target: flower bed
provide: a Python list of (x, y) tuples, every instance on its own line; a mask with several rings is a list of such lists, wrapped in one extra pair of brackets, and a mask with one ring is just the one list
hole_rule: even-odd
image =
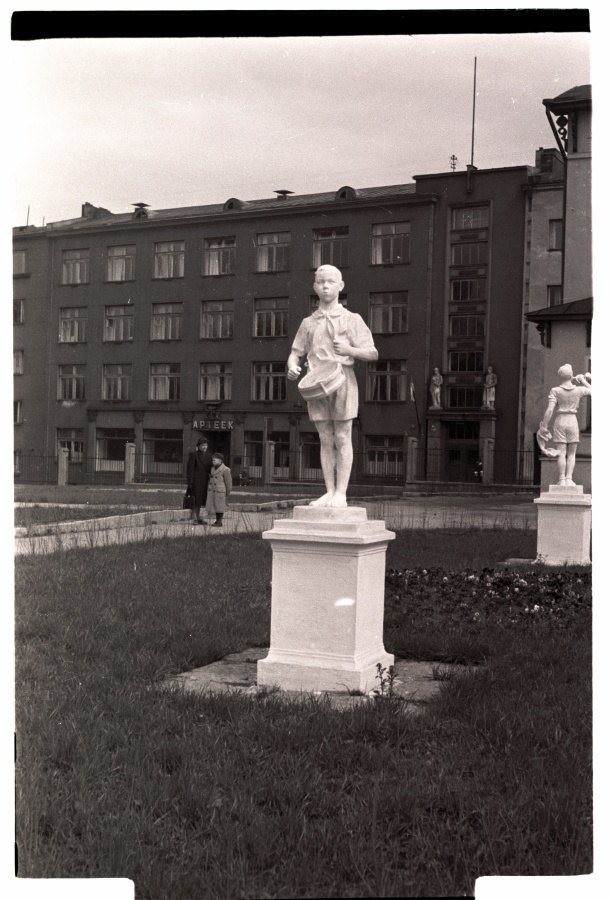
[(409, 656), (468, 662), (480, 662), (489, 655), (490, 640), (497, 644), (503, 632), (521, 628), (557, 631), (583, 623), (587, 628), (591, 611), (591, 571), (559, 571), (547, 572), (484, 568), (478, 571), (467, 569), (452, 573), (442, 568), (415, 568), (401, 570), (391, 569), (387, 571), (385, 613), (386, 639), (396, 652)]

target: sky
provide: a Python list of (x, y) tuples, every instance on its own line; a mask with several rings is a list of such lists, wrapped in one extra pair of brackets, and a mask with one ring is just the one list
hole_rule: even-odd
[(20, 138), (15, 162), (13, 226), (31, 224), (77, 217), (86, 201), (118, 213), (131, 210), (133, 203), (144, 202), (157, 209), (223, 202), (232, 196), (247, 200), (274, 196), (276, 188), (304, 193), (410, 182), (415, 174), (449, 171), (453, 153), (461, 170), (470, 162), (471, 150), (474, 61), (477, 57), (477, 83), (474, 164), (480, 168), (534, 164), (536, 148), (555, 145), (541, 100), (590, 81), (588, 35), (584, 33), (530, 34), (148, 39), (70, 39), (11, 42), (14, 107)]

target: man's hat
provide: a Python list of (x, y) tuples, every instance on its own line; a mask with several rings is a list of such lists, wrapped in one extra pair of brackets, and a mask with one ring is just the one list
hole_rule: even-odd
[(208, 439), (202, 436), (197, 441), (196, 447), (197, 445), (197, 447), (201, 445), (202, 444), (209, 444)]

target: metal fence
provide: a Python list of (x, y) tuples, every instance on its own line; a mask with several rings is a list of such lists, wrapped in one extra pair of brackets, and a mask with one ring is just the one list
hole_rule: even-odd
[[(375, 449), (355, 453), (351, 477), (352, 484), (403, 485), (409, 472), (409, 481), (464, 483), (475, 485), (479, 483), (528, 486), (540, 483), (538, 457), (534, 451), (515, 451), (494, 450), (493, 474), (485, 473), (476, 455), (451, 454), (445, 449), (427, 449), (420, 445), (408, 467), (405, 453), (398, 451), (384, 454)], [(239, 464), (232, 467), (235, 483), (243, 485), (282, 483), (324, 483), (318, 448), (305, 450), (259, 453), (241, 457)], [(137, 484), (184, 484), (186, 476), (187, 456), (161, 459), (152, 454), (135, 454), (133, 480)], [(94, 458), (68, 460), (67, 484), (114, 485), (125, 483), (125, 461)], [(16, 483), (58, 483), (58, 457), (29, 454), (20, 456), (15, 462), (14, 478)]]

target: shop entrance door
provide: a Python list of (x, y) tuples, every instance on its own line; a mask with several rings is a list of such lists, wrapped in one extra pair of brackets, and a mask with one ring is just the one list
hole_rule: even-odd
[(207, 430), (199, 433), (195, 439), (195, 443), (199, 436), (205, 437), (208, 441), (208, 451), (211, 453), (220, 453), (223, 455), (225, 464), (230, 467), (231, 463), (230, 453), (231, 451), (231, 434), (228, 432)]

